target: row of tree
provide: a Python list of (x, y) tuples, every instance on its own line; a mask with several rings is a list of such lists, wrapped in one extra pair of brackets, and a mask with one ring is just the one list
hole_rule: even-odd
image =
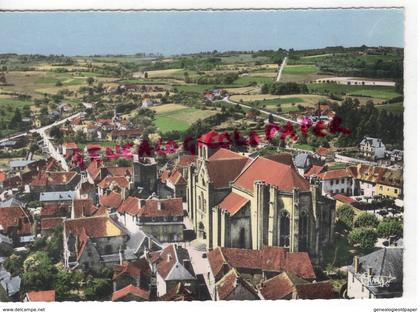
[(346, 98), (341, 105), (336, 104), (332, 104), (331, 108), (337, 114), (335, 115), (341, 118), (343, 127), (349, 128), (352, 132), (349, 134), (340, 134), (336, 144), (340, 147), (358, 145), (364, 136), (368, 136), (380, 138), (386, 144), (391, 144), (396, 148), (400, 149), (403, 148), (404, 134), (404, 121), (403, 114), (396, 114), (383, 110), (378, 110), (371, 101), (365, 105), (361, 105), (357, 99)]
[(277, 83), (266, 83), (262, 85), (261, 89), (261, 93), (263, 94), (284, 95), (289, 94), (293, 94), (308, 93), (309, 91), (306, 85), (304, 84), (300, 84), (293, 82), (281, 83), (275, 82)]

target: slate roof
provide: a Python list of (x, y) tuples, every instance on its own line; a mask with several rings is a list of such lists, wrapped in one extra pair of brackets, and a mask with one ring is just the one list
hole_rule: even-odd
[(44, 202), (53, 201), (71, 201), (73, 200), (75, 196), (75, 192), (73, 191), (64, 191), (62, 192), (42, 192), (40, 195), (40, 201)]
[(156, 263), (156, 269), (158, 274), (165, 280), (190, 280), (195, 279), (195, 274), (191, 266), (187, 267), (184, 267), (184, 260), (190, 261), (189, 254), (187, 250), (178, 245), (171, 244), (166, 247), (162, 250), (153, 254), (151, 258), (150, 257), (152, 263)]

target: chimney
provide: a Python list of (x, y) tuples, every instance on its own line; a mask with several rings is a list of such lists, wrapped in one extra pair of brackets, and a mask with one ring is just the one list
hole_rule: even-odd
[(157, 202), (157, 207), (158, 211), (160, 211), (162, 207), (161, 206), (161, 202), (159, 199)]
[(373, 268), (369, 267), (368, 270), (368, 277), (372, 277), (373, 273)]
[(359, 273), (359, 266), (360, 266), (359, 262), (359, 258), (358, 256), (354, 256), (353, 261), (354, 267), (354, 271), (355, 273)]
[(123, 252), (120, 246), (119, 251), (120, 266), (121, 265), (123, 264)]

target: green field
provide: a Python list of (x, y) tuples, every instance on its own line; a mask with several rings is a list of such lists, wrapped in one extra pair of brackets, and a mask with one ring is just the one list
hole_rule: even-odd
[(318, 72), (318, 68), (314, 65), (299, 65), (289, 66), (285, 65), (287, 66), (283, 69), (283, 73), (286, 74), (294, 74), (298, 75), (303, 74), (313, 74), (317, 72)]
[(277, 106), (283, 104), (298, 103), (303, 102), (305, 101), (301, 98), (295, 97), (290, 97), (288, 98), (281, 98), (264, 100), (260, 101), (256, 101), (259, 105), (264, 104), (267, 106)]
[(157, 108), (163, 108), (170, 105), (172, 106), (171, 109), (158, 111), (157, 112), (154, 122), (159, 131), (163, 133), (171, 131), (183, 131), (187, 129), (191, 124), (200, 119), (204, 119), (216, 113), (216, 111), (201, 110), (176, 104), (166, 104), (168, 105), (163, 105)]
[(310, 92), (330, 93), (334, 93), (338, 95), (357, 96), (362, 96), (383, 99), (387, 100), (401, 95), (397, 93), (393, 87), (373, 86), (359, 86), (349, 85), (321, 83), (311, 83), (307, 85)]

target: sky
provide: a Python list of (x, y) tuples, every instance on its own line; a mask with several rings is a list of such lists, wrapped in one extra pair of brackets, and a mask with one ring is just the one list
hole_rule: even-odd
[(169, 55), (206, 51), (251, 50), (278, 49), (307, 49), (341, 45), (346, 47), (363, 45), (372, 46), (385, 46), (404, 47), (404, 9), (319, 9), (315, 10), (234, 11), (181, 11), (117, 12), (0, 12), (0, 53), (82, 55), (111, 54), (159, 53)]

